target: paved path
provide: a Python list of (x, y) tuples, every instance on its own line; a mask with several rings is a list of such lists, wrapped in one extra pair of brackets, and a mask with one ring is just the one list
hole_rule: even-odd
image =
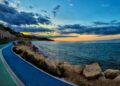
[(19, 57), (14, 53), (12, 51), (12, 44), (10, 44), (5, 48), (3, 50), (3, 55), (5, 59), (11, 68), (21, 81), (27, 86), (74, 86), (72, 85), (71, 85), (67, 83), (57, 79), (38, 69), (29, 64), (25, 61)]
[[(1, 86), (16, 86), (16, 84), (12, 78), (11, 76), (6, 69), (5, 65), (3, 64), (2, 57), (2, 52), (0, 48), (0, 85)], [(3, 47), (0, 46), (1, 49)]]

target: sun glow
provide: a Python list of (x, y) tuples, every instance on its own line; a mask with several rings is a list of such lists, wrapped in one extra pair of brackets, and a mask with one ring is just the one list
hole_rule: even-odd
[[(87, 35), (79, 35), (76, 37), (66, 37), (56, 38), (52, 38), (53, 40), (58, 41), (88, 41), (101, 40), (107, 40), (120, 38), (120, 34), (116, 35), (89, 35), (85, 34)], [(70, 36), (70, 35), (69, 34), (69, 36)]]

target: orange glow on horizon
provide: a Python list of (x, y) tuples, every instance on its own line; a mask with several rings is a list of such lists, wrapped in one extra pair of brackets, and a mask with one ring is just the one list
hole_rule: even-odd
[(52, 40), (57, 41), (89, 41), (102, 40), (108, 40), (113, 39), (120, 38), (120, 34), (116, 35), (79, 35), (76, 37), (64, 37), (56, 38), (52, 38)]

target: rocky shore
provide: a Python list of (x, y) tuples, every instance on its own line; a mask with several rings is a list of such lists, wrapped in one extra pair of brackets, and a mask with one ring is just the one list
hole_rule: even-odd
[(41, 69), (57, 77), (62, 78), (70, 82), (74, 83), (79, 86), (120, 86), (120, 70), (111, 69), (107, 69), (104, 71), (102, 71), (102, 69), (98, 63), (95, 63), (87, 65), (72, 65), (66, 62), (64, 62), (56, 60), (51, 60), (40, 52), (37, 47), (33, 46), (31, 42), (29, 41), (16, 41), (18, 42), (14, 42), (14, 44), (13, 51), (18, 54), (24, 59), (29, 62)]

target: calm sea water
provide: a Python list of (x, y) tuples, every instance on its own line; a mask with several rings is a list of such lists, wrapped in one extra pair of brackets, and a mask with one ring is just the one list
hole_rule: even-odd
[(53, 42), (37, 41), (33, 41), (32, 43), (39, 48), (40, 52), (41, 51), (51, 59), (58, 59), (64, 61), (70, 62), (72, 64), (78, 64), (76, 65), (83, 64), (89, 64), (94, 62), (98, 62), (102, 67), (104, 69), (109, 68), (120, 69), (120, 40), (113, 40), (109, 41), (102, 41), (94, 42), (96, 41), (92, 42)]

